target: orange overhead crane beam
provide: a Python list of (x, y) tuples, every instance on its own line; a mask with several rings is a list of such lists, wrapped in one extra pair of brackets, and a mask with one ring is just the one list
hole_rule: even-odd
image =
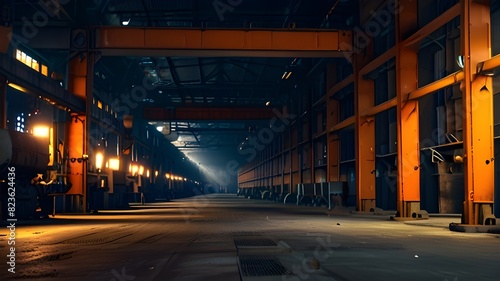
[(144, 111), (144, 119), (157, 121), (161, 120), (170, 121), (179, 121), (228, 120), (270, 120), (273, 118), (280, 118), (278, 111), (274, 112), (271, 108), (244, 108), (246, 107), (238, 108), (222, 108), (184, 107), (179, 107), (175, 109), (161, 108), (146, 108)]
[(249, 29), (245, 30), (231, 29), (216, 29), (212, 30), (194, 29), (159, 28), (102, 27), (95, 27), (95, 44), (93, 48), (100, 51), (102, 55), (121, 56), (147, 55), (152, 56), (225, 56), (268, 57), (344, 57), (346, 52), (352, 52), (352, 40), (351, 31), (294, 29), (264, 30)]

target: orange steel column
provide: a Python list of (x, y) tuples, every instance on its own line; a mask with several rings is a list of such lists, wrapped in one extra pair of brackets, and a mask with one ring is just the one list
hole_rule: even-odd
[(420, 208), (420, 160), (419, 137), (419, 113), (418, 100), (408, 100), (408, 94), (418, 88), (418, 56), (416, 50), (406, 48), (400, 43), (415, 31), (418, 26), (417, 7), (417, 1), (407, 0), (399, 0), (399, 7), (404, 7), (401, 9), (397, 8), (400, 12), (396, 14), (396, 47), (397, 51), (396, 60), (397, 118), (397, 142), (398, 156), (397, 165), (398, 169), (397, 188), (397, 209), (399, 217), (411, 217), (416, 218)]
[(71, 115), (71, 119), (67, 125), (67, 133), (68, 157), (70, 160), (68, 163), (68, 179), (72, 185), (71, 189), (66, 193), (71, 194), (79, 194), (84, 195), (85, 189), (83, 188), (85, 185), (84, 178), (86, 162), (82, 161), (83, 159), (85, 144), (85, 137), (86, 119), (84, 114), (75, 113)]
[(493, 111), (492, 80), (491, 76), (477, 73), (478, 63), (491, 58), (490, 17), (490, 11), (489, 4), (470, 0), (462, 0), (461, 29), (462, 42), (461, 50), (464, 60), (464, 79), (461, 85), (463, 105), (464, 170), (465, 196), (463, 219), (462, 223), (474, 225), (481, 224), (495, 224), (495, 219), (493, 214), (494, 188), (494, 168)]
[[(370, 57), (364, 53), (354, 55), (354, 73), (355, 77), (354, 81), (355, 107), (355, 113), (356, 119), (355, 128), (356, 152), (355, 150), (356, 170), (356, 190), (357, 210), (362, 212), (365, 211), (374, 211), (375, 205), (375, 131), (374, 118), (371, 116), (362, 116), (361, 113), (374, 106), (374, 81), (370, 79), (365, 79), (359, 70), (368, 62)], [(364, 62), (359, 58), (364, 57)]]
[(12, 26), (7, 26), (9, 27), (4, 26), (0, 26), (0, 53), (2, 53), (6, 54), (8, 51), (12, 35)]
[[(7, 81), (5, 76), (0, 75), (0, 128), (6, 129), (7, 123), (7, 119), (6, 110), (7, 112), (6, 95)], [(4, 54), (7, 53), (10, 43), (10, 38), (12, 34), (12, 27), (10, 26), (8, 27), (0, 26), (0, 54)]]
[[(340, 181), (340, 141), (339, 137), (338, 132), (330, 132), (330, 129), (335, 125), (339, 123), (339, 101), (332, 96), (331, 97), (327, 90), (327, 98), (326, 102), (327, 110), (327, 127), (327, 153), (328, 151), (327, 160), (327, 171), (326, 182), (335, 181)], [(330, 90), (334, 85), (336, 80), (336, 70), (335, 65), (332, 64), (327, 66), (327, 89)]]
[[(338, 132), (327, 132), (327, 149), (328, 153), (327, 164), (327, 181), (340, 181), (340, 140)], [(329, 129), (338, 124), (339, 116), (339, 101), (330, 97), (329, 97), (327, 101), (327, 128)]]
[[(86, 100), (86, 113), (74, 114), (69, 124), (68, 133), (69, 157), (73, 158), (92, 157), (92, 155), (88, 155), (89, 151), (89, 144), (90, 120), (93, 96), (92, 94), (93, 84), (93, 77), (94, 55), (91, 53), (82, 53), (69, 62), (68, 81), (68, 91), (75, 94), (75, 96)], [(83, 211), (87, 209), (87, 161), (77, 161), (73, 162), (69, 161), (69, 180), (73, 185), (71, 189), (68, 193), (73, 194), (81, 194), (83, 197)]]

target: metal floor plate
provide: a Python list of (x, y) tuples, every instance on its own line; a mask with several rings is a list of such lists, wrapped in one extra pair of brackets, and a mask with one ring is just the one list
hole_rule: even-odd
[(272, 240), (268, 238), (236, 238), (235, 240), (234, 238), (235, 245), (238, 247), (268, 247), (277, 246), (277, 244)]
[(268, 256), (241, 256), (239, 257), (241, 276), (272, 276), (291, 275), (292, 273), (284, 267), (281, 263), (276, 257)]

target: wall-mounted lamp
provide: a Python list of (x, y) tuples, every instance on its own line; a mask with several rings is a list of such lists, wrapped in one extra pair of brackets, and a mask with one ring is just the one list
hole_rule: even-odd
[(457, 57), (457, 61), (456, 61), (458, 65), (460, 68), (464, 68), (464, 56), (460, 55)]
[(133, 125), (133, 115), (124, 115), (123, 118), (123, 124), (126, 129), (131, 129)]
[(126, 18), (122, 19), (121, 24), (124, 26), (130, 25), (129, 24), (131, 20), (131, 18), (125, 19)]
[(102, 152), (97, 152), (95, 156), (95, 166), (99, 174), (102, 170), (102, 169), (104, 161), (104, 156)]
[(132, 172), (135, 177), (137, 175), (139, 170), (139, 166), (137, 165), (133, 165), (133, 167)]
[(117, 171), (120, 169), (120, 160), (117, 158), (110, 158), (108, 161), (108, 168), (112, 170)]

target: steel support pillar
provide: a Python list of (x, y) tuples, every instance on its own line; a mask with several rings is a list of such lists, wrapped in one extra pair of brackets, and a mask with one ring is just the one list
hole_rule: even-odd
[(463, 107), (464, 171), (465, 195), (464, 210), (462, 223), (472, 225), (483, 225), (496, 223), (493, 213), (494, 193), (494, 162), (493, 119), (493, 92), (492, 77), (484, 73), (478, 74), (478, 63), (489, 59), (491, 54), (490, 8), (488, 3), (470, 0), (461, 0), (461, 51), (464, 63), (464, 79), (461, 84)]
[(417, 50), (405, 47), (402, 41), (418, 28), (418, 16), (416, 12), (418, 9), (417, 1), (407, 0), (398, 0), (399, 7), (405, 7), (400, 12), (396, 14), (396, 47), (397, 51), (396, 60), (397, 118), (397, 168), (398, 172), (397, 183), (397, 209), (399, 217), (410, 217), (417, 218), (420, 208), (420, 160), (419, 137), (419, 107), (418, 100), (408, 100), (408, 94), (418, 88), (418, 57)]
[(0, 53), (6, 54), (9, 48), (10, 43), (12, 34), (12, 28), (11, 26), (5, 27), (7, 26), (1, 26), (0, 24)]
[(6, 129), (7, 127), (7, 103), (6, 96), (7, 84), (7, 80), (5, 76), (1, 75), (0, 76), (0, 129)]
[[(7, 109), (6, 100), (6, 95), (7, 81), (6, 76), (0, 75), (0, 128), (6, 129), (7, 123), (7, 117), (6, 113)], [(10, 40), (12, 33), (12, 27), (8, 27), (0, 26), (0, 54), (4, 54), (7, 53), (10, 44)]]
[[(356, 207), (359, 212), (373, 212), (376, 206), (375, 179), (375, 126), (374, 117), (370, 116), (362, 116), (361, 113), (374, 106), (374, 81), (370, 79), (365, 79), (361, 68), (369, 62), (372, 56), (367, 52), (354, 55), (354, 74), (355, 114), (356, 118), (355, 127), (356, 152), (355, 150), (356, 174)], [(371, 45), (366, 48), (371, 49)]]
[[(339, 136), (338, 131), (328, 131), (332, 128), (339, 123), (339, 109), (340, 105), (338, 100), (334, 98), (334, 92), (331, 96), (328, 92), (326, 101), (327, 107), (327, 143), (327, 149), (328, 153), (327, 162), (327, 175), (326, 180), (327, 182), (334, 181), (340, 181), (340, 140)], [(336, 68), (333, 64), (328, 66), (327, 71), (327, 81), (328, 89), (333, 88), (337, 79)]]
[[(340, 181), (340, 139), (339, 132), (338, 131), (334, 132), (329, 132), (327, 135), (327, 149), (328, 153), (327, 164), (327, 181)], [(338, 121), (339, 104), (338, 100), (329, 99), (327, 103), (327, 110), (328, 114), (327, 119), (333, 119), (326, 122), (328, 123), (332, 122), (334, 125), (337, 119)], [(332, 128), (328, 126), (327, 128)]]
[[(74, 94), (85, 101), (86, 105), (86, 111), (85, 115), (81, 114), (74, 114), (69, 122), (68, 131), (69, 158), (83, 159), (94, 156), (89, 154), (89, 149), (91, 125), (91, 113), (93, 101), (93, 72), (95, 59), (93, 53), (81, 53), (69, 62), (68, 85), (68, 91)], [(71, 189), (68, 193), (73, 194), (81, 194), (83, 199), (82, 204), (83, 210), (87, 211), (87, 161), (69, 161), (69, 180), (73, 185)]]

